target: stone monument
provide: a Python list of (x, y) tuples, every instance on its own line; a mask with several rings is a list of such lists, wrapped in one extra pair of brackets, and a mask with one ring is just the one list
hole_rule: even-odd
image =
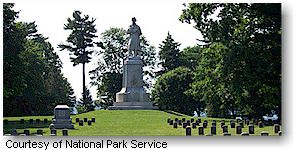
[(73, 126), (72, 121), (70, 117), (70, 110), (68, 106), (66, 105), (57, 105), (54, 109), (54, 115), (53, 122), (54, 123), (50, 124), (50, 128), (61, 129), (66, 129), (64, 128), (70, 129), (74, 129), (74, 124)]
[(134, 22), (136, 22), (136, 18), (132, 18), (132, 24), (127, 31), (127, 34), (129, 34), (128, 49), (129, 56), (128, 57), (124, 62), (123, 69), (123, 81), (122, 88), (120, 92), (116, 93), (116, 101), (113, 106), (109, 107), (109, 109), (159, 109), (155, 106), (153, 106), (153, 104), (149, 99), (149, 95), (146, 91), (143, 86), (143, 62), (139, 56), (138, 55), (138, 50), (140, 50), (140, 40), (141, 30), (139, 26)]

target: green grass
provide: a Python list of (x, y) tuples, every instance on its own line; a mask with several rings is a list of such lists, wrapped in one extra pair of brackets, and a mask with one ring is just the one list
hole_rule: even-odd
[[(170, 113), (162, 111), (154, 110), (98, 110), (83, 114), (75, 115), (71, 115), (72, 120), (75, 129), (69, 131), (69, 136), (185, 136), (185, 130), (180, 125), (176, 130), (166, 122), (168, 117), (172, 119), (177, 118), (185, 118), (189, 120), (192, 117), (176, 113)], [(28, 116), (24, 117), (3, 117), (8, 120), (8, 124), (4, 124), (4, 133), (9, 133), (10, 130), (14, 128), (17, 129), (18, 133), (23, 133), (23, 129), (29, 129), (31, 134), (36, 134), (37, 129), (42, 129), (45, 135), (49, 135), (50, 131), (49, 126), (50, 122), (47, 124), (41, 123), (36, 125), (35, 121), (38, 117), (42, 122), (45, 117), (50, 121), (53, 116)], [(225, 120), (228, 127), (229, 132), (233, 137), (235, 134), (235, 128), (230, 128), (229, 119), (213, 118), (206, 118), (209, 122), (209, 126), (205, 130), (205, 135), (210, 133), (210, 128), (212, 120), (217, 120), (217, 135), (222, 135), (222, 130), (219, 126), (221, 120)], [(74, 120), (78, 117), (82, 119), (86, 117), (90, 119), (95, 116), (96, 122), (89, 126), (85, 122), (83, 126), (79, 126)], [(266, 126), (262, 129), (255, 125), (255, 135), (260, 135), (260, 131), (265, 131), (269, 132), (269, 135), (276, 135), (273, 130), (273, 126)], [(198, 136), (198, 129), (192, 129), (192, 136)], [(22, 118), (25, 119), (25, 124), (20, 124), (19, 120)], [(34, 124), (29, 124), (29, 119), (34, 119)], [(243, 128), (243, 132), (248, 132), (248, 129), (245, 124), (245, 128)], [(62, 131), (58, 129), (57, 134), (62, 136)], [(206, 119), (201, 117), (203, 122)], [(197, 119), (195, 116), (195, 120)]]

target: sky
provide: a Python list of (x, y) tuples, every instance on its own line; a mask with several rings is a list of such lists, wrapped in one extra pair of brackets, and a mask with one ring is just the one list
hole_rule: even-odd
[[(96, 19), (96, 26), (98, 38), (98, 41), (100, 37), (100, 34), (111, 27), (117, 27), (127, 29), (131, 22), (132, 17), (137, 17), (137, 23), (141, 28), (143, 34), (151, 44), (158, 49), (159, 45), (166, 37), (169, 31), (175, 41), (181, 43), (180, 50), (188, 46), (194, 46), (197, 42), (196, 38), (201, 39), (201, 35), (198, 30), (194, 29), (193, 25), (180, 22), (178, 19), (184, 7), (181, 2), (173, 2), (169, 3), (165, 2), (116, 2), (118, 3), (110, 2), (82, 2), (76, 1), (74, 2), (16, 2), (14, 8), (16, 11), (20, 11), (18, 21), (30, 22), (35, 21), (39, 33), (48, 38), (48, 40), (52, 45), (63, 63), (63, 69), (62, 71), (65, 77), (67, 77), (73, 88), (77, 98), (81, 98), (82, 88), (82, 64), (74, 67), (70, 61), (68, 51), (60, 51), (57, 46), (57, 45), (65, 42), (70, 32), (63, 29), (63, 27), (66, 22), (68, 17), (72, 17), (73, 10), (80, 10), (84, 14)], [(86, 65), (86, 70), (87, 72), (95, 68), (95, 63), (100, 59), (94, 57), (91, 62)], [(90, 87), (91, 91), (92, 97), (96, 99), (96, 87)], [(90, 82), (89, 76), (87, 74), (86, 83)]]

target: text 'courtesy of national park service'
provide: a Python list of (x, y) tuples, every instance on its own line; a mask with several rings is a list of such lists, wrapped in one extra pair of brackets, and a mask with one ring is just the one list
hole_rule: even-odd
[(10, 148), (19, 149), (28, 149), (26, 148), (35, 149), (39, 149), (46, 150), (54, 148), (54, 149), (61, 148), (69, 148), (73, 149), (80, 148), (86, 148), (111, 149), (121, 149), (136, 148), (155, 149), (155, 148), (159, 149), (163, 149), (168, 147), (168, 146), (167, 142), (152, 140), (154, 141), (149, 141), (129, 140), (122, 140), (118, 141), (110, 140), (87, 141), (81, 140), (63, 140), (51, 142), (43, 141), (36, 142), (31, 140), (25, 141), (20, 142), (20, 141), (7, 140), (6, 143), (6, 147), (10, 149)]

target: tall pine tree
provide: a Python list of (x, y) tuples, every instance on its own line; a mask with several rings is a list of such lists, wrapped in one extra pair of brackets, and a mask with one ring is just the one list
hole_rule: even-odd
[(159, 54), (161, 63), (160, 64), (162, 65), (163, 69), (163, 73), (167, 72), (176, 68), (180, 66), (180, 51), (179, 49), (180, 43), (176, 42), (175, 41), (172, 37), (170, 33), (169, 32), (166, 38), (162, 43), (159, 48), (160, 48)]
[(62, 49), (60, 50), (65, 50), (65, 49), (69, 51), (70, 55), (71, 62), (73, 62), (73, 66), (77, 65), (82, 64), (83, 70), (83, 96), (82, 101), (85, 102), (84, 106), (88, 107), (88, 104), (86, 94), (85, 72), (85, 65), (91, 61), (91, 54), (93, 53), (93, 49), (90, 48), (97, 46), (95, 45), (100, 45), (102, 48), (102, 45), (98, 43), (93, 41), (97, 36), (95, 35), (97, 31), (95, 27), (95, 19), (93, 18), (90, 19), (88, 15), (86, 15), (82, 16), (80, 11), (74, 11), (73, 14), (72, 18), (68, 18), (66, 24), (64, 24), (64, 29), (66, 30), (70, 30), (72, 31), (70, 35), (68, 36), (67, 40), (67, 44), (61, 44), (58, 46)]

